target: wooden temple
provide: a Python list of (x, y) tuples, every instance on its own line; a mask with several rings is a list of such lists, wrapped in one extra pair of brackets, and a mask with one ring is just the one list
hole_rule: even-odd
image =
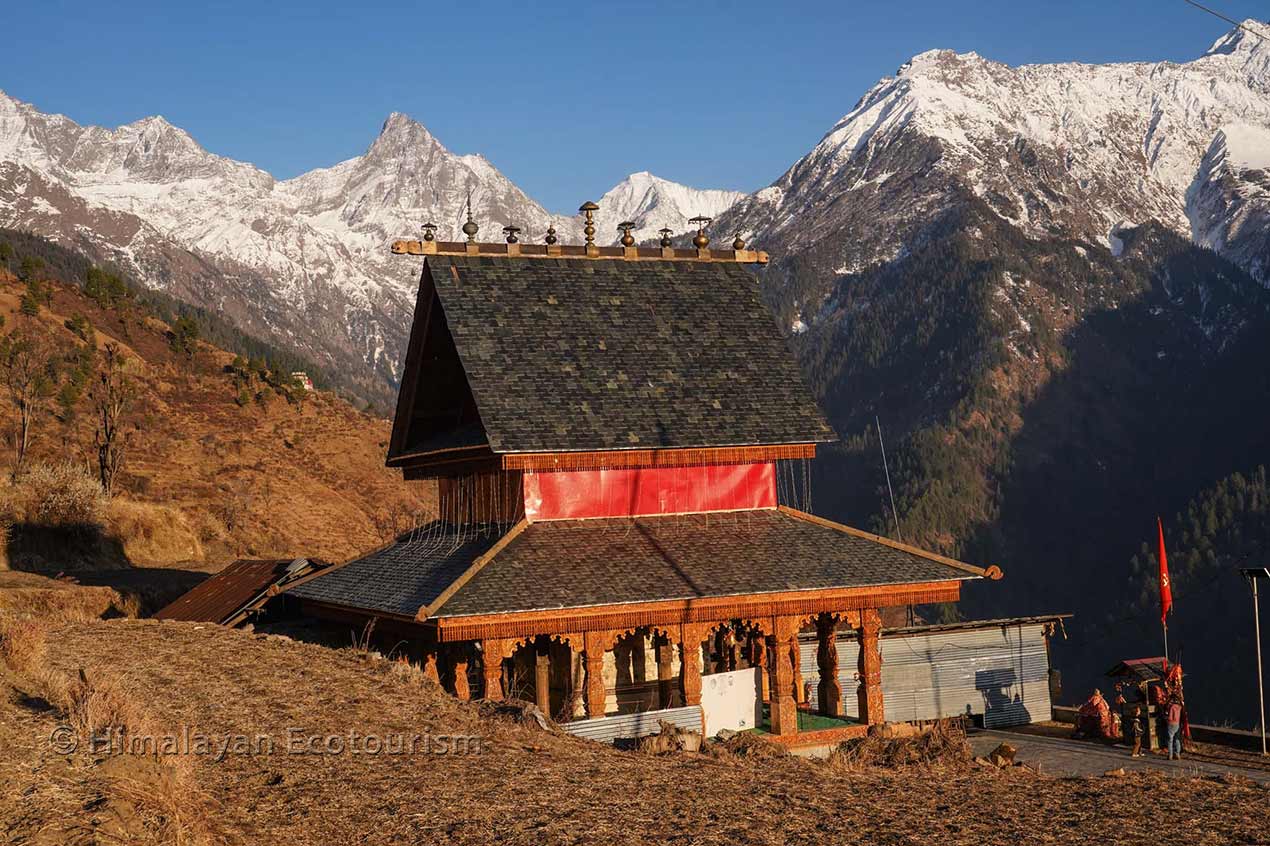
[[(387, 462), (407, 479), (437, 479), (439, 502), (437, 517), (374, 552), (302, 579), (286, 590), (311, 615), (357, 624), (374, 620), (377, 631), (405, 641), (430, 674), (460, 698), (528, 697), (559, 720), (701, 705), (703, 676), (756, 667), (770, 733), (786, 741), (797, 737), (801, 715), (841, 718), (843, 694), (834, 637), (840, 628), (853, 632), (860, 646), (855, 676), (859, 722), (839, 721), (846, 735), (885, 720), (879, 640), (883, 608), (957, 601), (964, 580), (1001, 577), (998, 568), (982, 569), (812, 515), (806, 464), (834, 434), (811, 396), (747, 265), (768, 260), (737, 239), (729, 250), (711, 249), (700, 231), (693, 249), (633, 246), (606, 247), (576, 246), (521, 244), (510, 226), (507, 243), (477, 243), (469, 216), (468, 242), (418, 241), (394, 243), (393, 252), (424, 259)], [(799, 665), (798, 634), (817, 632), (820, 685), (808, 696)]]

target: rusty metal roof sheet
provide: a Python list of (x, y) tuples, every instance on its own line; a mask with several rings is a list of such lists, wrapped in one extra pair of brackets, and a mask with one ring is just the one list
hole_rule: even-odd
[(269, 589), (273, 586), (298, 577), (314, 569), (315, 562), (302, 559), (237, 560), (158, 611), (154, 616), (159, 619), (212, 622), (220, 624), (241, 621), (242, 614), (263, 605), (271, 594)]

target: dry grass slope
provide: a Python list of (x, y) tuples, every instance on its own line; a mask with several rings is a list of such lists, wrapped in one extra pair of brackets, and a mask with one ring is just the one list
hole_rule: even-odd
[[(986, 771), (967, 766), (901, 768), (837, 767), (785, 756), (645, 756), (478, 716), (477, 707), (456, 702), (417, 674), (350, 649), (336, 651), (269, 636), (188, 624), (121, 620), (51, 627), (46, 665), (64, 677), (106, 678), (149, 708), (144, 718), (169, 731), (184, 725), (210, 734), (263, 733), (278, 738), (274, 754), (189, 758), (192, 783), (208, 803), (203, 812), (221, 827), (206, 835), (225, 842), (346, 843), (763, 843), (929, 844), (1143, 842), (1196, 845), (1263, 842), (1270, 823), (1270, 792), (1253, 784), (1149, 776), (1084, 780), (1053, 780), (1020, 770)], [(288, 727), (304, 735), (416, 733), (484, 736), (481, 755), (285, 755)], [(31, 799), (0, 803), (0, 818), (12, 838), (47, 829), (62, 818), (82, 822), (98, 811), (76, 808), (52, 791), (37, 789)], [(12, 747), (25, 766), (50, 771), (52, 762), (30, 743)], [(44, 720), (10, 703), (0, 727)], [(96, 777), (102, 768), (85, 762), (81, 778)]]
[[(191, 357), (169, 344), (167, 326), (128, 305), (104, 310), (74, 286), (50, 282), (51, 302), (32, 317), (21, 314), (22, 283), (0, 269), (0, 333), (34, 325), (67, 350), (82, 342), (67, 320), (77, 314), (90, 322), (99, 351), (108, 343), (120, 345), (142, 390), (133, 417), (138, 426), (121, 479), (122, 495), (105, 507), (104, 524), (118, 548), (78, 556), (97, 560), (97, 567), (180, 565), (188, 569), (214, 570), (235, 557), (316, 557), (338, 561), (382, 543), (394, 514), (427, 512), (434, 492), (421, 483), (407, 484), (383, 466), (390, 422), (359, 412), (335, 395), (313, 391), (298, 406), (276, 396), (240, 405), (233, 381), (224, 370), (234, 356), (201, 342)], [(68, 459), (87, 465), (95, 461), (92, 412), (83, 398), (68, 420), (46, 414), (36, 431), (30, 462), (56, 465)], [(56, 561), (57, 553), (36, 547), (36, 565), (42, 570), (70, 570), (93, 566), (86, 560)], [(7, 398), (1, 396), (6, 427), (12, 414)], [(11, 457), (12, 445), (2, 444), (0, 457)]]

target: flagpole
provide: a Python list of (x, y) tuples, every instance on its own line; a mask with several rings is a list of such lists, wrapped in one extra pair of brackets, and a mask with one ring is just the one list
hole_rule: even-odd
[(1159, 550), (1158, 556), (1159, 570), (1159, 583), (1161, 610), (1161, 619), (1164, 647), (1164, 664), (1167, 670), (1168, 662), (1167, 614), (1171, 610), (1172, 602), (1171, 584), (1168, 574), (1164, 535), (1162, 521), (1157, 515), (1158, 538)]

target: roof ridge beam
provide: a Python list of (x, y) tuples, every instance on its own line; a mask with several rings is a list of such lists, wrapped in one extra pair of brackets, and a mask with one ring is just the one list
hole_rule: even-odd
[(417, 612), (415, 619), (422, 622), (436, 615), (437, 611), (505, 548), (528, 527), (530, 521), (522, 518), (486, 552), (475, 559), (469, 567), (452, 582), (430, 603)]
[(483, 256), (506, 258), (567, 259), (580, 258), (598, 260), (643, 261), (726, 262), (753, 264), (768, 264), (769, 258), (767, 251), (743, 249), (687, 249), (652, 247), (603, 247), (575, 245), (552, 245), (454, 242), (411, 240), (396, 240), (391, 245), (391, 253), (399, 255), (426, 255)]
[(792, 517), (877, 543), (945, 565), (979, 577), (995, 580), (1003, 578), (1003, 573), (999, 567), (995, 565), (983, 568), (972, 565), (898, 541), (848, 526), (805, 512), (781, 504), (777, 510)]

